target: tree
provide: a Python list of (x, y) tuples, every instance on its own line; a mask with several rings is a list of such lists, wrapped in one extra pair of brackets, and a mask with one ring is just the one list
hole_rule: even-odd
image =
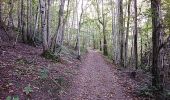
[(34, 40), (33, 37), (34, 39), (33, 32), (33, 24), (34, 26), (33, 21), (33, 10), (32, 12), (33, 8), (33, 0), (30, 0), (29, 5), (29, 17), (30, 15), (29, 19), (30, 17), (29, 28), (30, 30), (29, 31), (30, 33), (28, 39), (29, 37), (29, 40), (32, 45), (36, 45), (34, 44)]
[(20, 28), (21, 30), (21, 13), (20, 15), (21, 11), (21, 5), (20, 7), (21, 0), (18, 0), (17, 5), (17, 11), (18, 17), (18, 21), (17, 25), (18, 23), (17, 27), (21, 32)]
[(64, 35), (66, 27), (66, 26), (68, 19), (70, 11), (69, 12), (70, 0), (68, 0), (67, 4), (67, 8), (66, 15), (63, 22), (62, 37), (62, 46), (63, 44), (64, 39)]
[(27, 36), (24, 31), (25, 26), (24, 17), (24, 9), (25, 11), (24, 6), (24, 2), (25, 1), (21, 0), (21, 7), (19, 8), (21, 8), (20, 12), (21, 16), (20, 14), (20, 21), (21, 19), (20, 23), (21, 21), (20, 30), (22, 36), (22, 40), (25, 44), (27, 41)]
[(47, 38), (46, 22), (46, 11), (45, 0), (40, 0), (39, 3), (40, 1), (40, 6), (41, 20), (41, 31), (43, 39), (43, 51), (45, 52), (49, 50), (48, 40), (47, 42), (48, 39)]
[[(37, 5), (35, 17), (34, 23), (35, 21), (34, 26), (33, 32), (33, 36), (32, 39), (33, 37), (33, 42), (35, 42), (35, 35), (37, 32), (37, 30), (39, 23), (38, 24), (39, 20), (40, 10), (40, 5)], [(48, 24), (48, 23), (47, 22), (47, 24)]]
[(47, 8), (47, 38), (48, 44), (50, 40), (49, 41), (50, 37), (49, 39), (50, 29), (50, 12), (51, 0), (47, 0), (47, 6), (46, 4)]
[(10, 8), (9, 14), (8, 17), (8, 26), (9, 28), (13, 28), (14, 26), (12, 14), (13, 14), (13, 6), (14, 8), (13, 0), (9, 0), (8, 4)]
[(77, 42), (78, 54), (78, 58), (79, 60), (81, 56), (80, 47), (80, 32), (82, 19), (84, 10), (83, 7), (83, 0), (82, 1), (81, 9), (80, 20), (78, 18), (79, 17), (78, 12), (78, 1), (76, 0), (77, 9), (77, 27), (78, 25), (77, 34)]
[(161, 32), (161, 25), (160, 18), (161, 20), (160, 11), (160, 7), (161, 1), (159, 0), (151, 0), (152, 17), (152, 43), (153, 47), (151, 48), (153, 48), (152, 61), (152, 86), (153, 86), (159, 90), (160, 91), (155, 91), (155, 93), (157, 100), (158, 100), (162, 99), (158, 96), (161, 95), (158, 93), (164, 89), (161, 88), (163, 88), (161, 84), (160, 78), (159, 63), (160, 51), (159, 53), (160, 41), (160, 37), (162, 33)]
[(117, 35), (118, 39), (117, 37), (118, 45), (118, 49), (119, 47), (118, 52), (118, 57), (117, 55), (118, 59), (117, 59), (120, 66), (124, 67), (124, 60), (123, 53), (124, 49), (123, 51), (124, 45), (124, 29), (123, 25), (124, 27), (123, 20), (123, 3), (122, 5), (123, 0), (119, 0), (117, 1), (118, 9), (117, 7), (118, 11), (118, 17), (117, 15), (118, 19), (117, 17), (118, 20), (117, 25), (118, 23), (117, 31)]
[(138, 66), (138, 49), (137, 51), (138, 46), (137, 43), (138, 45), (137, 41), (138, 35), (137, 37), (138, 33), (137, 20), (137, 0), (134, 0), (134, 9), (135, 13), (134, 26), (135, 26), (134, 31), (134, 52), (135, 56), (134, 54), (135, 58), (135, 67), (137, 70)]
[(63, 36), (62, 31), (63, 33), (62, 29), (63, 31), (64, 17), (64, 8), (65, 0), (60, 0), (60, 1), (59, 16), (58, 14), (59, 18), (58, 16), (59, 20), (56, 33), (54, 36), (53, 40), (52, 41), (52, 47), (51, 48), (54, 53), (56, 49), (57, 48), (61, 47), (62, 43), (62, 34)]
[[(102, 25), (103, 41), (103, 54), (107, 56), (108, 54), (108, 50), (106, 49), (108, 49), (107, 45), (106, 34), (106, 26), (107, 24), (105, 19), (106, 15), (104, 12), (104, 5), (103, 0), (101, 0), (101, 6), (102, 4), (101, 13), (101, 17), (100, 15), (99, 2), (100, 1), (96, 0), (97, 6), (98, 22)], [(100, 43), (101, 45), (101, 40)]]
[(125, 45), (125, 54), (124, 61), (125, 67), (127, 67), (128, 57), (128, 46), (129, 32), (130, 18), (130, 13), (131, 1), (133, 0), (128, 0), (128, 14), (127, 25), (126, 32)]
[(30, 24), (30, 19), (29, 21), (30, 17), (29, 9), (30, 7), (30, 0), (27, 0), (27, 38), (29, 42), (30, 40), (30, 26), (29, 28)]

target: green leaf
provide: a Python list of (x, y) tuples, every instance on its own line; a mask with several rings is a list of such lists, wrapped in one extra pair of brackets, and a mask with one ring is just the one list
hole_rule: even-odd
[(6, 100), (11, 100), (11, 96), (7, 96)]
[(12, 100), (19, 100), (19, 97), (18, 96), (14, 96)]
[(43, 79), (47, 78), (48, 76), (49, 71), (45, 68), (42, 68), (40, 72), (40, 77)]
[(27, 95), (31, 93), (32, 92), (33, 92), (32, 88), (30, 86), (30, 84), (24, 88), (23, 92), (27, 93), (25, 94)]

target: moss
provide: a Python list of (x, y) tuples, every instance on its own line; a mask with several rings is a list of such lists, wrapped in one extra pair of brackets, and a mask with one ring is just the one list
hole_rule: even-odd
[(52, 51), (49, 50), (45, 51), (40, 55), (47, 59), (49, 59), (55, 62), (59, 62), (59, 57), (60, 59), (59, 55), (55, 55)]

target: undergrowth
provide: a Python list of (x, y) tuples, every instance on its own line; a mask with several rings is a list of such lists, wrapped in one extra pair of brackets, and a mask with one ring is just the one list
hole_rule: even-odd
[(49, 59), (55, 62), (59, 62), (60, 61), (59, 58), (60, 58), (59, 55), (55, 55), (52, 51), (48, 50), (44, 52), (40, 55), (47, 59)]
[(139, 96), (146, 97), (151, 99), (155, 99), (155, 93), (159, 93), (160, 94), (156, 94), (160, 97), (158, 98), (162, 98), (162, 100), (169, 100), (170, 96), (170, 91), (168, 90), (164, 90), (164, 92), (161, 92), (160, 90), (153, 86), (149, 85), (147, 86), (145, 86), (141, 88), (137, 91), (137, 95)]

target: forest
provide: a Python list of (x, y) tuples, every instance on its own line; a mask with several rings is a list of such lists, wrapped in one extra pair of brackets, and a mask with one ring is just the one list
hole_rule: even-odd
[(0, 0), (0, 100), (170, 100), (170, 0)]

